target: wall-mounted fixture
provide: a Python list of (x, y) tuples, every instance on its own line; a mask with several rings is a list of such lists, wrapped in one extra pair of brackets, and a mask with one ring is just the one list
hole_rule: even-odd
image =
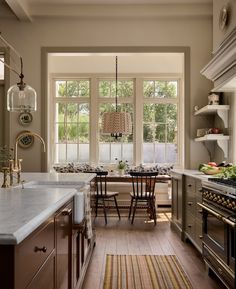
[(117, 139), (118, 137), (122, 137), (122, 135), (127, 135), (132, 134), (132, 124), (131, 117), (130, 113), (118, 111), (118, 58), (116, 55), (116, 77), (115, 82), (116, 86), (115, 99), (116, 103), (115, 112), (106, 112), (103, 114), (102, 125), (102, 134), (109, 134)]
[(13, 67), (0, 58), (0, 61), (3, 62), (6, 67), (10, 70), (16, 74), (17, 74), (20, 79), (20, 81), (16, 84), (12, 86), (8, 89), (7, 96), (7, 111), (23, 112), (36, 111), (37, 107), (37, 95), (35, 90), (30, 86), (25, 83), (24, 84), (23, 64), (23, 60), (21, 56), (17, 51), (8, 41), (4, 39), (2, 35), (0, 33), (0, 40), (5, 46), (11, 50), (19, 57), (20, 63), (20, 71), (18, 71)]

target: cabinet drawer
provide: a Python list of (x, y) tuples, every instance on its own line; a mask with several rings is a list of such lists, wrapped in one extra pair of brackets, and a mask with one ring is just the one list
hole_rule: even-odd
[(194, 216), (191, 214), (187, 213), (186, 216), (186, 233), (194, 239), (195, 235), (195, 223)]
[(201, 249), (202, 246), (202, 236), (203, 238), (202, 233), (202, 223), (197, 221), (196, 220), (195, 235), (195, 240), (197, 244)]
[(191, 177), (186, 176), (185, 182), (185, 186), (186, 192), (191, 193), (189, 194), (193, 193), (194, 195), (195, 189), (195, 179)]
[(54, 218), (52, 217), (45, 223), (28, 237), (28, 238), (18, 245), (17, 245), (15, 249), (16, 275), (16, 288), (19, 289), (25, 288), (32, 279), (42, 265), (53, 250), (55, 246), (54, 233)]

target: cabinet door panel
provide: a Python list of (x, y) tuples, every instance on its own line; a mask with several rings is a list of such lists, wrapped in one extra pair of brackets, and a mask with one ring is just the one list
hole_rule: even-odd
[(55, 219), (56, 237), (56, 271), (57, 285), (57, 289), (67, 289), (71, 288), (71, 253), (72, 231), (72, 205), (70, 204), (63, 208), (58, 214)]
[(55, 280), (54, 276), (55, 264), (55, 257), (52, 257), (51, 259), (46, 262), (46, 263), (37, 274), (29, 285), (26, 289), (55, 289)]
[(54, 218), (52, 217), (42, 226), (29, 237), (20, 244), (16, 246), (15, 254), (16, 272), (16, 288), (21, 289), (25, 288), (29, 283), (53, 250), (55, 246), (54, 237)]

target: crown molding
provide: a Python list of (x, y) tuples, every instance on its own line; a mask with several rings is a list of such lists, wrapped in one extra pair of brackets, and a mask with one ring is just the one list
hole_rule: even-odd
[(145, 5), (75, 5), (77, 4), (70, 5), (66, 4), (54, 5), (49, 3), (47, 4), (34, 4), (32, 3), (29, 10), (30, 14), (33, 18), (47, 18), (58, 17), (69, 18), (73, 17), (80, 18), (125, 18), (129, 19), (132, 18), (165, 18), (202, 17), (212, 17), (213, 15), (212, 4), (167, 4)]

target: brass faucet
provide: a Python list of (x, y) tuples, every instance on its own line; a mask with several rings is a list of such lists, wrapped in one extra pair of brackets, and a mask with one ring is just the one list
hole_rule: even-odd
[(25, 136), (33, 136), (38, 138), (41, 142), (43, 146), (44, 150), (44, 152), (46, 151), (46, 147), (45, 142), (42, 137), (38, 134), (33, 132), (24, 132), (19, 135), (18, 136), (15, 141), (14, 158), (14, 159), (9, 161), (9, 168), (10, 182), (10, 186), (13, 185), (13, 172), (16, 172), (17, 174), (17, 183), (20, 183), (21, 165), (22, 159), (18, 159), (18, 144), (20, 139)]

